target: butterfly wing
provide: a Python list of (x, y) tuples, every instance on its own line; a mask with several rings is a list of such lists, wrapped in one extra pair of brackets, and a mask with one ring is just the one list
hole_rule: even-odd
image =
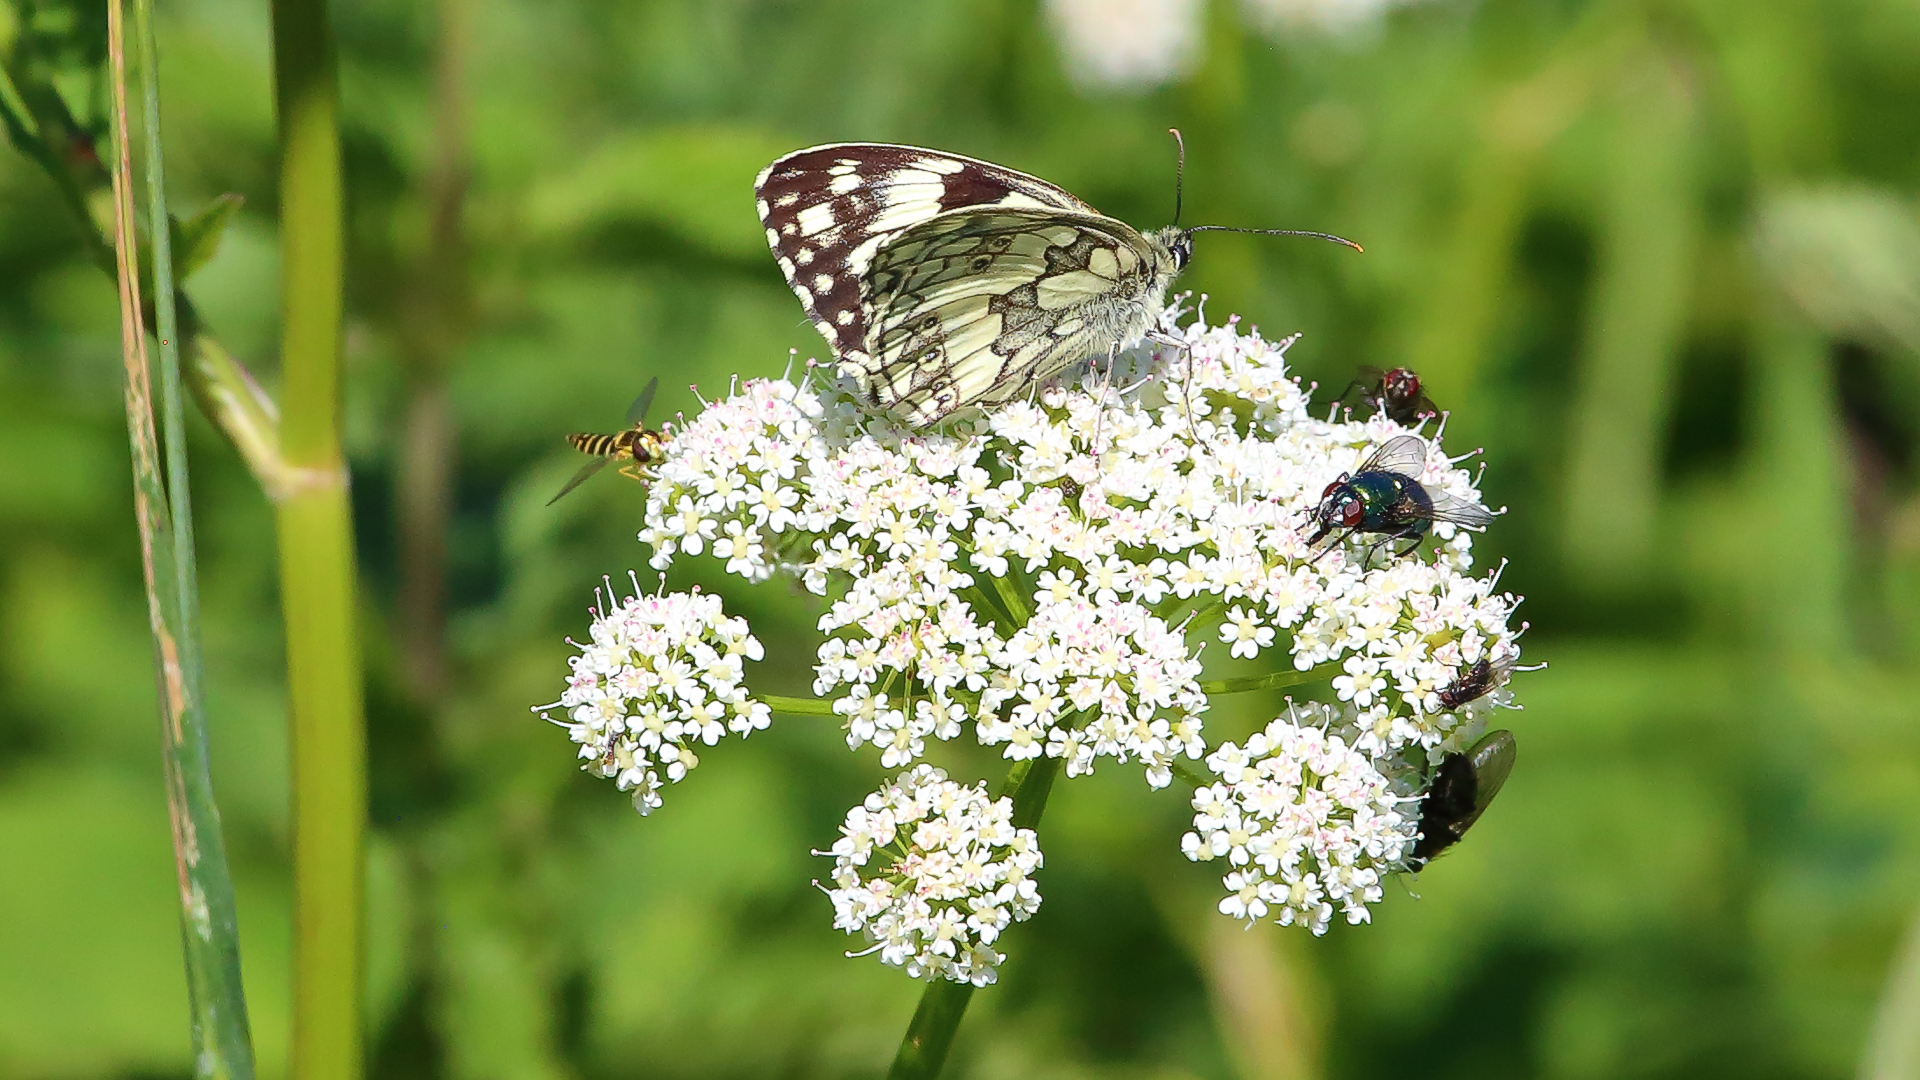
[(757, 208), (777, 263), (808, 316), (841, 361), (864, 367), (870, 362), (865, 349), (869, 333), (860, 284), (883, 245), (911, 227), (945, 212), (967, 207), (1029, 207), (1092, 215), (1098, 212), (1063, 189), (1032, 176), (988, 162), (929, 149), (899, 145), (850, 143), (819, 146), (785, 155), (768, 166), (756, 180)]
[(879, 248), (863, 282), (862, 301), (870, 322), (859, 369), (875, 404), (900, 411), (913, 426), (933, 422), (960, 408), (1005, 401), (1073, 363), (1139, 337), (1153, 314), (1147, 301), (1156, 285), (1163, 289), (1167, 269), (1157, 249), (1129, 225), (1097, 214), (1017, 207), (985, 207), (948, 212), (907, 229)]

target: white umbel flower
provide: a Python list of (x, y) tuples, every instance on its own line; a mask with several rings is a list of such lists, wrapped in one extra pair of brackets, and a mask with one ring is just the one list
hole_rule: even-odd
[[(572, 674), (560, 701), (533, 710), (567, 730), (588, 772), (614, 780), (621, 791), (632, 791), (634, 805), (644, 816), (660, 806), (663, 783), (680, 781), (699, 761), (695, 746), (715, 746), (728, 732), (744, 737), (769, 725), (770, 707), (751, 698), (743, 684), (743, 659), (760, 660), (764, 651), (742, 618), (724, 616), (720, 597), (693, 592), (642, 596), (635, 582), (635, 594), (605, 612), (596, 609), (589, 640), (571, 660)], [(554, 710), (564, 711), (564, 721), (551, 717)], [(603, 603), (613, 600), (610, 582)]]
[[(1225, 913), (1325, 928), (1336, 912), (1365, 922), (1384, 873), (1401, 869), (1416, 826), (1404, 810), (1442, 753), (1464, 748), (1509, 695), (1502, 684), (1518, 662), (1517, 600), (1473, 567), (1473, 531), (1442, 521), (1410, 554), (1354, 530), (1310, 546), (1323, 493), (1405, 429), (1387, 419), (1316, 418), (1285, 360), (1291, 342), (1167, 314), (1151, 348), (1124, 355), (1109, 387), (1058, 380), (1019, 400), (918, 432), (899, 429), (819, 368), (799, 380), (746, 380), (676, 431), (667, 458), (651, 467), (640, 537), (662, 573), (683, 557), (707, 557), (751, 582), (788, 575), (821, 600), (812, 689), (842, 725), (849, 749), (875, 748), (884, 768), (905, 774), (848, 815), (830, 892), (841, 929), (865, 934), (883, 960), (919, 976), (983, 984), (996, 977), (999, 932), (1039, 903), (1029, 875), (1040, 861), (1031, 831), (1011, 829), (1008, 806), (924, 763), (934, 743), (970, 736), (1017, 765), (1055, 758), (1068, 778), (1111, 764), (1138, 765), (1151, 789), (1183, 777), (1199, 786), (1187, 855), (1227, 863)], [(740, 686), (740, 660), (760, 647), (710, 596), (635, 597), (596, 622), (559, 709), (590, 768), (632, 790), (643, 812), (723, 734), (764, 727), (767, 711)], [(1204, 724), (1210, 692), (1318, 682), (1339, 705), (1294, 708), (1244, 745), (1210, 746)], [(1475, 480), (1428, 430), (1417, 478), (1429, 490), (1477, 504)], [(1202, 682), (1207, 648), (1228, 661), (1265, 664), (1267, 676)], [(1204, 758), (1218, 782), (1194, 776)]]
[[(1098, 758), (1141, 762), (1152, 787), (1167, 785), (1175, 762), (1204, 756), (1200, 650), (1210, 643), (1242, 659), (1286, 649), (1298, 671), (1323, 667), (1360, 711), (1363, 752), (1390, 756), (1411, 741), (1430, 751), (1455, 740), (1459, 711), (1440, 708), (1438, 695), (1481, 650), (1512, 650), (1508, 618), (1516, 601), (1471, 572), (1471, 532), (1439, 522), (1431, 557), (1363, 558), (1368, 535), (1313, 558), (1310, 513), (1328, 484), (1402, 429), (1386, 420), (1331, 422), (1309, 416), (1305, 392), (1285, 371), (1286, 347), (1229, 325), (1162, 326), (1181, 346), (1163, 351), (1159, 376), (1129, 393), (1109, 392), (1105, 410), (1086, 389), (1057, 386), (934, 433), (903, 433), (819, 381), (750, 380), (686, 425), (653, 475), (641, 539), (652, 547), (654, 568), (712, 548), (730, 570), (754, 581), (785, 572), (828, 599), (813, 688), (845, 719), (849, 746), (874, 745), (889, 769), (921, 760), (929, 739), (952, 739), (967, 729), (1014, 761), (1042, 753), (1066, 759), (1068, 776), (1091, 772)], [(1433, 450), (1422, 481), (1459, 499), (1478, 500), (1470, 475)]]
[(1336, 909), (1352, 924), (1370, 920), (1369, 905), (1382, 898), (1381, 876), (1400, 867), (1417, 831), (1417, 816), (1402, 813), (1402, 800), (1376, 760), (1327, 730), (1331, 716), (1324, 706), (1307, 706), (1275, 719), (1243, 747), (1227, 742), (1206, 759), (1221, 781), (1198, 789), (1192, 798), (1194, 830), (1183, 837), (1182, 850), (1194, 861), (1224, 860), (1231, 868), (1222, 879), (1228, 893), (1218, 906), (1222, 913), (1251, 922), (1271, 915), (1279, 924), (1301, 924), (1317, 935), (1325, 931)]
[(995, 981), (1004, 956), (992, 946), (1008, 925), (1031, 917), (1041, 899), (1032, 876), (1043, 862), (1035, 831), (1012, 826), (1012, 800), (987, 796), (984, 782), (971, 788), (948, 780), (944, 771), (923, 763), (868, 797), (850, 812), (830, 853), (835, 859), (831, 888), (825, 889), (835, 908), (835, 928), (864, 935), (872, 946), (856, 955), (872, 954), (916, 978), (941, 978), (983, 986)]

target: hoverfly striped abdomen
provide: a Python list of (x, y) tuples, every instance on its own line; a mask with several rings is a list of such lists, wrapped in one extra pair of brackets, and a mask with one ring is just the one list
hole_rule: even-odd
[(570, 434), (567, 438), (568, 442), (581, 452), (590, 456), (609, 458), (619, 456), (626, 448), (621, 444), (629, 439), (631, 432), (622, 432), (614, 435), (581, 433)]

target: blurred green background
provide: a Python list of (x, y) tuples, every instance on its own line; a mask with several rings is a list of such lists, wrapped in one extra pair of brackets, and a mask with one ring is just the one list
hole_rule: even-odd
[[(901, 1035), (920, 986), (846, 950), (811, 879), (843, 813), (880, 775), (827, 721), (787, 717), (748, 744), (721, 747), (644, 822), (526, 707), (556, 699), (598, 578), (640, 566), (637, 487), (608, 473), (551, 509), (541, 506), (575, 466), (564, 432), (613, 428), (644, 381), (660, 376), (659, 420), (741, 375), (772, 375), (821, 349), (764, 249), (749, 187), (781, 151), (835, 139), (921, 142), (1035, 171), (1136, 225), (1161, 225), (1173, 209), (1171, 124), (1187, 135), (1187, 221), (1337, 230), (1368, 249), (1210, 234), (1184, 284), (1275, 334), (1299, 330), (1298, 369), (1336, 390), (1359, 364), (1416, 366), (1451, 417), (1449, 448), (1486, 447), (1488, 500), (1512, 508), (1486, 538), (1550, 671), (1520, 678), (1519, 768), (1472, 839), (1380, 905), (1373, 926), (1245, 931), (1211, 911), (1218, 880), (1177, 855), (1186, 802), (1121, 767), (1061, 787), (1047, 813), (1042, 913), (1013, 936), (1002, 985), (977, 996), (951, 1063), (954, 1077), (1912, 1077), (1920, 1074), (1920, 940), (1903, 944), (1920, 903), (1920, 244), (1920, 5), (1902, 0), (1070, 0), (445, 0), (337, 2), (350, 200), (349, 438), (362, 569), (373, 773), (369, 975), (372, 1076), (431, 1079), (877, 1076)], [(186, 1012), (121, 402), (115, 299), (44, 174), (8, 150), (0, 178), (0, 1076), (187, 1077)], [(237, 873), (248, 987), (264, 1075), (280, 1075), (287, 1039), (289, 909), (283, 680), (270, 507), (217, 433), (191, 417), (217, 785)], [(276, 341), (274, 133), (264, 4), (207, 0), (161, 5), (170, 194), (186, 213), (229, 190), (248, 200), (216, 258), (188, 284), (212, 329), (271, 385)], [(0, 5), (0, 55), (50, 78), (82, 122), (102, 131), (102, 4)], [(761, 689), (805, 693), (813, 606), (784, 583), (746, 589), (705, 572), (772, 647)], [(1228, 701), (1208, 721), (1222, 738), (1250, 730), (1275, 702)]]

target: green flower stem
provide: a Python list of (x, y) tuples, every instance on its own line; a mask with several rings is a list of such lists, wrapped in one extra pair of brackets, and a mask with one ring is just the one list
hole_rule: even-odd
[(755, 694), (755, 698), (770, 707), (773, 712), (791, 715), (820, 716), (830, 717), (836, 715), (831, 708), (831, 702), (815, 698), (804, 698), (762, 694)]
[[(253, 1065), (248, 1017), (241, 975), (234, 896), (210, 774), (198, 622), (197, 586), (177, 352), (174, 348), (171, 253), (162, 235), (152, 256), (163, 301), (158, 305), (167, 464), (165, 486), (161, 480), (138, 267), (126, 84), (126, 32), (123, 2), (111, 0), (108, 39), (114, 126), (112, 193), (112, 259), (120, 294), (126, 382), (125, 398), (132, 458), (136, 515), (155, 651), (163, 740), (163, 770), (175, 855), (191, 1032), (197, 1075), (230, 1080), (252, 1080)], [(135, 20), (141, 60), (143, 140), (152, 213), (165, 221), (164, 173), (159, 132), (157, 69), (149, 0), (135, 0)], [(11, 112), (18, 99), (9, 80), (0, 90), (9, 110), (8, 127), (19, 142)]]
[(1015, 587), (1009, 576), (998, 576), (987, 574), (994, 588), (1018, 626), (1024, 626), (1031, 617), (1031, 610), (1025, 599)]
[(1209, 696), (1284, 688), (1322, 680), (1327, 676), (1323, 665), (1306, 671), (1284, 670), (1262, 675), (1203, 681), (1199, 684), (1201, 691)]
[[(971, 984), (939, 979), (926, 988), (889, 1072), (889, 1080), (930, 1080), (939, 1074), (975, 988)], [(1044, 755), (1016, 763), (1010, 770), (1000, 792), (1013, 800), (1012, 824), (1019, 828), (1036, 828), (1062, 761)]]
[(1174, 762), (1169, 765), (1169, 770), (1172, 776), (1186, 784), (1197, 789), (1201, 787), (1210, 785), (1214, 780), (1199, 773), (1184, 764)]
[[(300, 485), (304, 476), (280, 454), (277, 409), (248, 371), (202, 326), (184, 290), (175, 282), (171, 290), (178, 321), (178, 335), (161, 335), (185, 345), (184, 382), (209, 420), (227, 437), (270, 497), (276, 500)], [(68, 116), (36, 118), (9, 73), (0, 66), (0, 122), (14, 146), (41, 167), (72, 214), (89, 258), (109, 276), (117, 275), (115, 250), (110, 235), (114, 225), (97, 221), (93, 208), (112, 183), (104, 165), (69, 166), (55, 150), (47, 131), (56, 128), (63, 139), (83, 138)], [(51, 95), (39, 95), (48, 100), (59, 100)]]
[(280, 141), (283, 403), (281, 443), (286, 459), (305, 476), (278, 504), (282, 599), (287, 638), (292, 736), (295, 911), (293, 1036), (289, 1072), (297, 1080), (356, 1080), (362, 1073), (362, 850), (366, 802), (365, 739), (360, 658), (354, 633), (355, 569), (346, 469), (341, 447), (340, 382), (344, 293), (342, 191), (334, 48), (324, 0), (273, 0), (272, 9), (274, 70)]

